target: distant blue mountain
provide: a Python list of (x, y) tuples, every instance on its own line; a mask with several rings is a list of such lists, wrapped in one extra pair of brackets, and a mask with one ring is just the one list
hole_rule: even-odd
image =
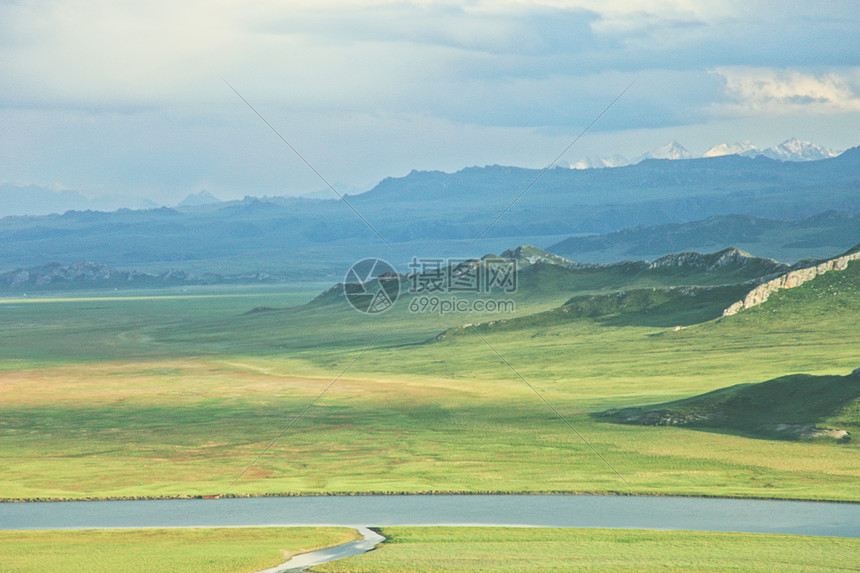
[(180, 208), (185, 207), (196, 207), (220, 203), (222, 201), (206, 190), (202, 190), (195, 194), (190, 194), (176, 206)]
[(70, 210), (95, 210), (110, 211), (122, 208), (155, 208), (157, 204), (149, 200), (115, 195), (109, 195), (97, 198), (89, 198), (74, 190), (53, 190), (33, 185), (22, 186), (3, 182), (0, 186), (0, 217), (12, 216), (60, 214)]
[[(211, 268), (220, 273), (225, 265), (249, 265), (270, 270), (294, 269), (300, 263), (322, 272), (325, 262), (389, 248), (375, 235), (377, 230), (392, 246), (416, 241), (425, 247), (439, 241), (460, 241), (463, 246), (486, 230), (484, 238), (529, 237), (529, 242), (540, 243), (536, 238), (592, 233), (608, 233), (635, 226), (685, 223), (723, 215), (741, 215), (782, 220), (802, 219), (825, 211), (860, 212), (860, 148), (853, 148), (836, 157), (810, 162), (784, 162), (761, 156), (752, 158), (735, 155), (694, 159), (650, 159), (626, 167), (579, 170), (555, 167), (540, 177), (540, 170), (500, 166), (472, 167), (453, 173), (415, 171), (404, 177), (385, 179), (368, 192), (348, 197), (349, 204), (364, 218), (364, 222), (345, 202), (294, 198), (253, 198), (169, 209), (111, 212), (71, 211), (61, 215), (0, 219), (0, 270), (37, 266), (55, 260), (96, 260), (113, 265), (196, 261), (195, 268)], [(734, 242), (722, 243), (717, 235), (713, 247), (724, 247)], [(471, 255), (483, 254), (478, 243)], [(790, 227), (782, 235), (790, 244)], [(860, 238), (850, 237), (850, 244), (860, 242)]]

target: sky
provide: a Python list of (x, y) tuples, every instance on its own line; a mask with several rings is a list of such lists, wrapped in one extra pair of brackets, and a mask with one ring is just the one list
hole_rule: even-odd
[(366, 189), (387, 176), (403, 176), (414, 169), (453, 171), (471, 165), (503, 164), (539, 168), (546, 166), (629, 86), (628, 90), (561, 159), (572, 163), (584, 157), (617, 154), (633, 157), (675, 139), (698, 155), (717, 143), (749, 141), (763, 149), (794, 136), (839, 150), (860, 145), (860, 2), (848, 1), (543, 0), (449, 1), (231, 0), (0, 0), (0, 183), (77, 190), (89, 196), (121, 194), (173, 205), (190, 193), (205, 189), (222, 199), (269, 195), (299, 195), (326, 187), (314, 172), (235, 94), (230, 85), (324, 177), (343, 193)]

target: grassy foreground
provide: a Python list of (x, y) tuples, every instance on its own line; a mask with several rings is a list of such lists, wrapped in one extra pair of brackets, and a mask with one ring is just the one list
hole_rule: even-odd
[(743, 573), (856, 571), (860, 556), (860, 539), (698, 532), (590, 529), (427, 527), (391, 527), (380, 530), (389, 539), (372, 552), (314, 567), (313, 571), (332, 573), (403, 573), (456, 572), (460, 573), (567, 572), (686, 572), (727, 571)]
[(118, 571), (134, 571), (138, 573), (249, 573), (277, 565), (296, 554), (361, 539), (357, 531), (346, 528), (322, 527), (302, 528), (246, 528), (48, 531), (0, 531), (0, 569), (5, 573), (36, 573), (61, 571), (65, 573), (114, 573)]

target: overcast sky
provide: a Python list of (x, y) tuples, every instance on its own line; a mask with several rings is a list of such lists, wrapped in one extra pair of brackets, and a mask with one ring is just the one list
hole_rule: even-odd
[(634, 85), (563, 158), (567, 161), (616, 153), (632, 157), (675, 139), (697, 154), (718, 143), (748, 140), (764, 148), (794, 136), (841, 150), (860, 144), (860, 1), (814, 1), (558, 0), (449, 2), (205, 0), (0, 0), (0, 181), (75, 189), (90, 195), (119, 192), (173, 204), (190, 192), (206, 189), (223, 199), (254, 195), (287, 195), (319, 190), (324, 185), (223, 82), (228, 81), (325, 177), (343, 189), (369, 186), (387, 176), (402, 176), (414, 169), (452, 171), (470, 165), (503, 164), (543, 168), (632, 81)]

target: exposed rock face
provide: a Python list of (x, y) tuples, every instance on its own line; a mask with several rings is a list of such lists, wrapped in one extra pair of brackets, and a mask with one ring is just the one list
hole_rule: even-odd
[(814, 278), (829, 271), (837, 271), (846, 269), (849, 262), (860, 259), (860, 251), (822, 262), (816, 265), (794, 270), (779, 276), (760, 285), (749, 292), (744, 299), (733, 304), (723, 311), (723, 316), (733, 315), (742, 310), (755, 306), (764, 302), (769, 298), (770, 294), (780, 289), (797, 287)]

